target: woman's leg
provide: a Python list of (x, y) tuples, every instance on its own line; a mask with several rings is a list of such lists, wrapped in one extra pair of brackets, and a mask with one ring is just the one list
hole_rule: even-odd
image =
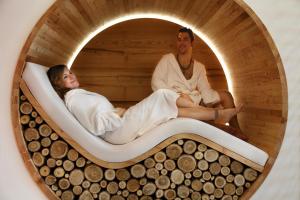
[(179, 107), (178, 110), (178, 117), (184, 117), (191, 118), (199, 120), (205, 120), (205, 121), (209, 120), (213, 120), (217, 123), (221, 123), (223, 124), (229, 122), (232, 117), (233, 117), (240, 111), (241, 107), (242, 106), (240, 106), (236, 108), (224, 109), (220, 110), (216, 110), (212, 108), (208, 108), (200, 106), (196, 106), (198, 107), (190, 108), (185, 108)]

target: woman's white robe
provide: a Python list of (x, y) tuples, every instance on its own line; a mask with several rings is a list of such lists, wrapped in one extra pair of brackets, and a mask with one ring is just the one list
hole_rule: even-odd
[(189, 95), (195, 104), (199, 104), (202, 99), (205, 104), (216, 103), (220, 101), (220, 98), (218, 92), (212, 89), (207, 79), (206, 73), (205, 66), (198, 61), (194, 60), (193, 73), (192, 78), (188, 80), (185, 78), (175, 57), (172, 53), (170, 53), (163, 56), (157, 65), (153, 74), (151, 83), (153, 91), (160, 89), (169, 89), (174, 91), (178, 93), (183, 93)]
[(114, 107), (107, 99), (107, 98), (99, 94), (80, 89), (74, 89), (66, 93), (65, 100), (66, 105), (69, 110), (86, 129), (96, 136), (100, 136), (110, 143), (117, 144), (123, 144), (129, 142), (139, 136), (160, 124), (169, 120), (169, 119), (176, 118), (178, 114), (178, 109), (176, 105), (176, 101), (179, 95), (173, 91), (164, 89), (158, 90), (137, 104), (129, 108), (124, 114), (122, 118), (117, 115)]

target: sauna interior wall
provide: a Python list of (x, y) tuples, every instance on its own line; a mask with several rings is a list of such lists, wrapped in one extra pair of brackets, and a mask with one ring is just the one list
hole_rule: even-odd
[[(243, 103), (245, 109), (239, 116), (242, 129), (250, 138), (249, 142), (268, 152), (270, 157), (269, 163), (272, 165), (280, 148), (285, 129), (287, 110), (286, 86), (284, 73), (274, 45), (270, 45), (270, 39), (263, 26), (253, 19), (253, 13), (248, 10), (241, 7), (242, 1), (225, 0), (211, 1), (207, 0), (199, 1), (182, 1), (178, 0), (170, 1), (98, 1), (57, 1), (40, 22), (35, 28), (36, 34), (32, 34), (33, 40), (27, 55), (27, 61), (31, 61), (49, 66), (53, 64), (67, 63), (73, 53), (85, 36), (98, 27), (111, 19), (132, 13), (159, 13), (179, 18), (194, 26), (208, 36), (218, 49), (230, 70), (236, 103)], [(85, 66), (77, 66), (78, 69)], [(155, 57), (156, 62), (159, 56)], [(89, 84), (93, 84), (92, 80)]]
[[(113, 26), (100, 33), (89, 42), (81, 51), (72, 65), (72, 69), (76, 74), (83, 88), (103, 94), (117, 105), (125, 106), (136, 103), (151, 94), (151, 77), (155, 67), (163, 55), (167, 53), (172, 53), (176, 56), (176, 36), (181, 26), (170, 22), (156, 19), (137, 19), (120, 23)], [(205, 42), (198, 37), (195, 38), (193, 49), (194, 54), (193, 57), (205, 65), (207, 69), (207, 74), (212, 87), (218, 90), (227, 90), (227, 85), (225, 76), (222, 68), (217, 58)]]

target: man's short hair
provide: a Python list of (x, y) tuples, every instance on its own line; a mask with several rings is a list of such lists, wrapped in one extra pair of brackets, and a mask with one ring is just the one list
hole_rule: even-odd
[(188, 33), (192, 43), (194, 40), (194, 35), (192, 30), (186, 27), (181, 27), (183, 28), (180, 28), (178, 32), (180, 33), (184, 32)]

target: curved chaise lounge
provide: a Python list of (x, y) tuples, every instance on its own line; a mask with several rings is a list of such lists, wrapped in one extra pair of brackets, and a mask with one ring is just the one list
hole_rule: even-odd
[(85, 129), (67, 109), (64, 103), (55, 92), (50, 83), (46, 74), (47, 68), (40, 65), (28, 62), (23, 74), (23, 79), (33, 96), (53, 121), (78, 144), (97, 159), (109, 163), (122, 163), (133, 159), (147, 152), (168, 138), (178, 134), (188, 133), (198, 135), (219, 145), (235, 153), (241, 157), (252, 162), (253, 166), (257, 165), (256, 169), (260, 171), (262, 170), (268, 158), (268, 154), (258, 148), (215, 127), (200, 121), (186, 118), (179, 118), (171, 120), (149, 131), (140, 137), (129, 143), (121, 145), (114, 145), (107, 142), (100, 138), (93, 135)]

